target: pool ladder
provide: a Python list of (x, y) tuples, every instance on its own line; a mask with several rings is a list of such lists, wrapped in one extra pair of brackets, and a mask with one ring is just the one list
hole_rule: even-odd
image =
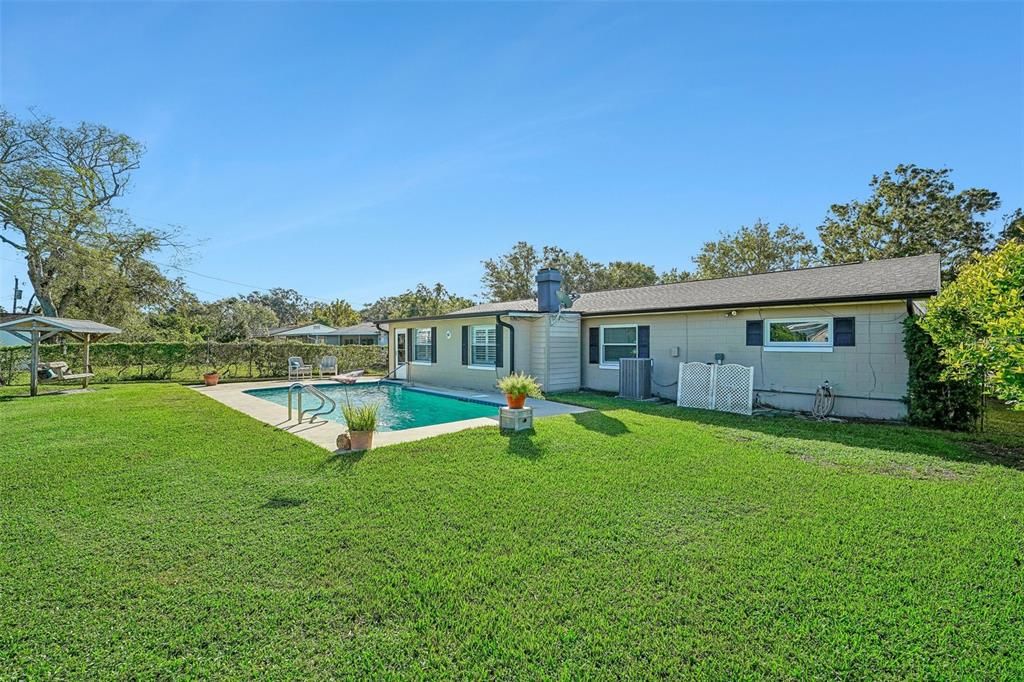
[[(305, 414), (311, 412), (310, 424), (314, 423), (317, 417), (321, 417), (334, 411), (337, 406), (336, 401), (324, 393), (314, 385), (295, 382), (288, 387), (288, 420), (292, 420), (293, 408), (293, 394), (297, 397), (298, 422), (301, 423)], [(308, 393), (319, 399), (320, 403), (315, 407), (303, 409), (302, 402), (303, 393)]]

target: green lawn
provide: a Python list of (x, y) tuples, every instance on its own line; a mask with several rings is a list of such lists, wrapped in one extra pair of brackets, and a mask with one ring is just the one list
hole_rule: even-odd
[(335, 456), (174, 384), (99, 386), (93, 393), (0, 400), (0, 676), (14, 678), (437, 676), (493, 677), (928, 678), (1024, 678), (1024, 441), (1012, 415), (1000, 414), (1001, 433), (985, 441), (902, 427), (818, 423), (790, 418), (746, 418), (629, 404), (584, 394), (566, 398), (602, 407), (601, 411), (538, 421), (536, 433), (508, 438), (486, 428), (354, 455)]

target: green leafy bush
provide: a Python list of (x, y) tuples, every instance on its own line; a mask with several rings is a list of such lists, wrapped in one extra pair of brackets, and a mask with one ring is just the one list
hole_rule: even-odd
[(1024, 243), (1011, 239), (989, 254), (977, 255), (961, 271), (956, 279), (931, 300), (927, 314), (919, 323), (939, 348), (946, 379), (964, 379), (983, 374), (988, 392), (1017, 409), (1024, 409)]
[(512, 373), (503, 378), (498, 382), (497, 386), (499, 390), (508, 395), (517, 396), (524, 395), (535, 398), (542, 398), (541, 386), (534, 377), (521, 373)]
[(980, 376), (964, 379), (943, 379), (944, 366), (941, 361), (939, 350), (928, 334), (919, 324), (920, 318), (911, 316), (904, 321), (904, 349), (909, 362), (908, 393), (908, 421), (913, 424), (956, 430), (974, 430), (982, 411), (982, 396)]

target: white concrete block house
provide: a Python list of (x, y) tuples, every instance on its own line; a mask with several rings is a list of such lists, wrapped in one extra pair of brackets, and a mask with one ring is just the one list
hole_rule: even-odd
[(389, 320), (389, 369), (408, 382), (492, 391), (498, 378), (514, 370), (535, 375), (548, 393), (586, 389), (615, 392), (618, 388), (619, 357), (653, 357), (655, 394), (674, 400), (679, 362), (714, 362), (720, 353), (726, 362), (754, 367), (754, 387), (759, 403), (786, 409), (810, 411), (816, 388), (828, 379), (837, 394), (834, 415), (898, 420), (905, 416), (908, 367), (902, 344), (902, 322), (920, 301), (939, 292), (940, 260), (936, 254), (753, 275), (580, 294), (569, 309), (559, 309), (560, 273), (548, 268), (536, 274), (538, 299), (483, 304), (438, 317)]

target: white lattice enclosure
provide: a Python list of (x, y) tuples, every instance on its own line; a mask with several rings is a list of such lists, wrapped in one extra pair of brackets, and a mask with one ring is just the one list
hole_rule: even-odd
[(713, 388), (714, 365), (696, 362), (680, 363), (679, 367), (678, 392), (677, 404), (682, 407), (690, 407), (704, 409), (713, 409)]
[(725, 364), (721, 365), (694, 362), (690, 363), (680, 363), (679, 370), (677, 406), (733, 412), (748, 415), (752, 413), (753, 395), (753, 367), (747, 367), (735, 364)]

